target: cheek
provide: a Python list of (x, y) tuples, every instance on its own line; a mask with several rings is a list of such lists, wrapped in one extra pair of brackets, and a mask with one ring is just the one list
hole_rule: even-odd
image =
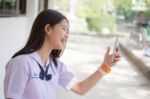
[(57, 34), (53, 36), (52, 39), (53, 45), (56, 47), (60, 46), (61, 42), (61, 35)]
[(63, 36), (63, 31), (60, 29), (56, 29), (58, 30), (53, 31), (53, 33), (50, 38), (49, 43), (50, 41), (50, 47), (52, 45), (54, 49), (62, 49), (64, 45), (63, 44), (61, 40), (62, 40)]

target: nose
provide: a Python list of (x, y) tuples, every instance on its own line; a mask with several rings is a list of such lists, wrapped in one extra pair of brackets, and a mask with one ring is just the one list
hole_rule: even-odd
[(68, 30), (65, 34), (65, 38), (68, 39), (69, 38), (69, 34)]
[(65, 36), (66, 39), (70, 38), (69, 37), (69, 33), (66, 33)]

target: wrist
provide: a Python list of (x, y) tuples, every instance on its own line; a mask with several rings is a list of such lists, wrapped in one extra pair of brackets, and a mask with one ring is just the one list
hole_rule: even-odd
[(103, 76), (107, 74), (111, 71), (111, 68), (110, 67), (103, 64), (102, 63), (98, 69), (98, 72)]
[(101, 64), (100, 67), (104, 72), (109, 73), (111, 70), (111, 66), (106, 66), (105, 64)]

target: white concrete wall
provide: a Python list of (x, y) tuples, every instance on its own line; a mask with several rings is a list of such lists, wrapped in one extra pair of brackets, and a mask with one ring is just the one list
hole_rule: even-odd
[(26, 17), (9, 17), (7, 18), (0, 18), (0, 99), (4, 99), (3, 94), (3, 80), (5, 72), (5, 70), (4, 70), (6, 62), (10, 59), (13, 54), (24, 45), (26, 38), (27, 40), (26, 25)]
[(27, 0), (27, 7), (26, 11), (27, 23), (27, 32), (29, 33), (31, 29), (33, 22), (38, 13), (38, 0)]

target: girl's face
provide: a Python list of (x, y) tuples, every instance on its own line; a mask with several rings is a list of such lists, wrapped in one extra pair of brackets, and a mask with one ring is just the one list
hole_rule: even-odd
[(54, 49), (61, 50), (65, 48), (69, 35), (69, 27), (68, 22), (64, 19), (59, 23), (57, 24), (52, 27), (50, 27), (49, 32), (50, 35), (48, 35), (48, 39), (49, 45), (50, 46)]

